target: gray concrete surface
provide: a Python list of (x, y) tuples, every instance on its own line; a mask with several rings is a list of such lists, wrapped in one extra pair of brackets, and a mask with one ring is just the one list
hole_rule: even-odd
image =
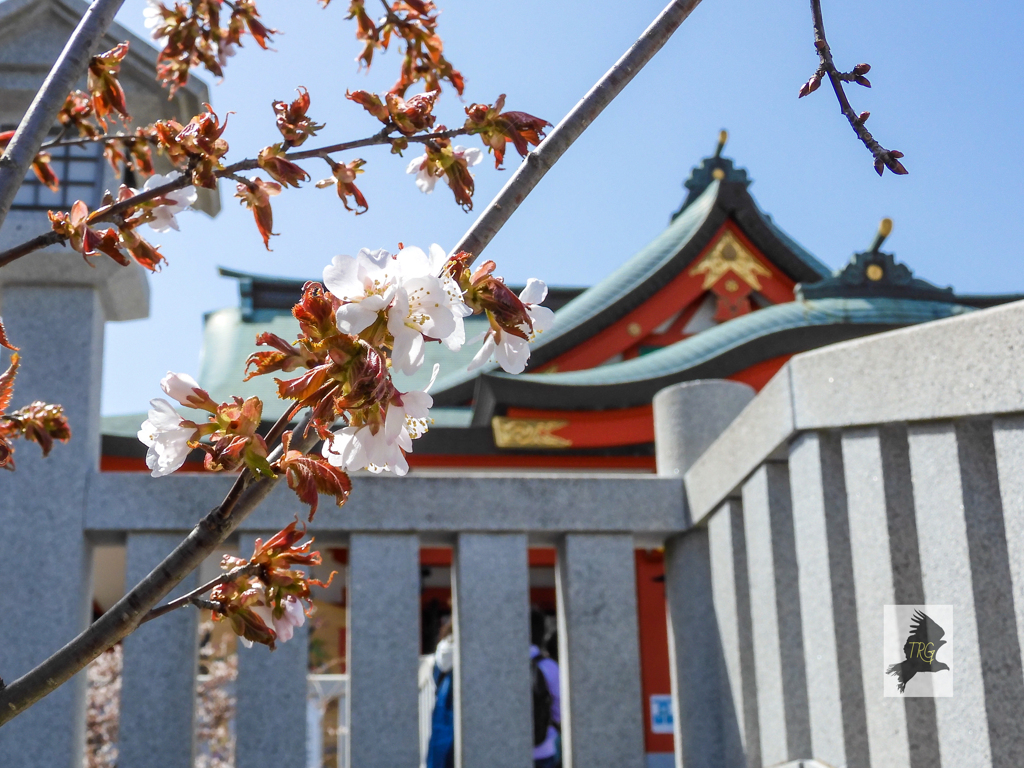
[(419, 544), (417, 536), (406, 534), (352, 534), (349, 543), (349, 569), (348, 576), (349, 604), (348, 622), (349, 728), (350, 739), (348, 766), (416, 766), (419, 760), (418, 710), (418, 679), (420, 591)]
[[(191, 766), (194, 758), (193, 737), (196, 690), (195, 678), (198, 670), (198, 610), (189, 605), (143, 625), (123, 641), (124, 658), (121, 694), (121, 715), (118, 743), (118, 767), (123, 768), (167, 768), (171, 766)], [(126, 539), (126, 585), (131, 586), (142, 580), (182, 540), (177, 534), (155, 533), (132, 533)], [(199, 586), (197, 572), (192, 572), (166, 599), (172, 599)]]
[(559, 615), (559, 648), (562, 688), (563, 751), (566, 768), (641, 768), (644, 763), (644, 751), (635, 570), (633, 539), (627, 535), (599, 534), (567, 534), (559, 545), (556, 575)]
[(526, 534), (461, 534), (457, 537), (453, 588), (456, 642), (456, 724), (457, 763), (463, 768), (530, 768), (532, 764), (532, 700), (529, 658), (529, 581)]

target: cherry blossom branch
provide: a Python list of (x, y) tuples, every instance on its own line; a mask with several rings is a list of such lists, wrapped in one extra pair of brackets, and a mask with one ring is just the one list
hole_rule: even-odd
[[(136, 206), (193, 184), (189, 173), (185, 173), (170, 182), (139, 193), (116, 203), (96, 210), (89, 220), (90, 225), (115, 221), (117, 217)], [(286, 159), (293, 161), (324, 157), (330, 154), (370, 146), (387, 144), (395, 138), (396, 127), (388, 125), (378, 133), (363, 139), (333, 144), (324, 147), (285, 154)], [(39, 249), (64, 242), (68, 237), (53, 231), (44, 233), (0, 253), (0, 268)], [(442, 131), (419, 135), (400, 137), (408, 142), (425, 144), (438, 139), (445, 139), (468, 134), (471, 129), (463, 128)], [(215, 171), (214, 175), (220, 178), (234, 178), (241, 172), (260, 168), (258, 160), (250, 158)]]
[(46, 150), (55, 147), (82, 145), (90, 143), (100, 143), (115, 142), (119, 141), (127, 143), (131, 143), (143, 141), (150, 143), (156, 144), (157, 140), (154, 138), (142, 136), (135, 134), (102, 134), (95, 136), (86, 136), (67, 139), (58, 136), (52, 140), (41, 144), (40, 150)]
[(0, 159), (0, 225), (1, 227), (27, 172), (45, 139), (66, 99), (67, 95), (86, 71), (92, 54), (97, 50), (123, 0), (94, 0), (75, 29), (41, 87)]
[[(279, 476), (274, 478), (261, 478), (248, 483), (236, 483), (222, 503), (210, 511), (189, 534), (157, 567), (87, 629), (35, 668), (0, 690), (0, 727), (67, 681), (96, 657), (134, 631), (151, 610), (189, 573), (200, 565), (256, 508), (271, 492), (279, 480)], [(303, 438), (299, 428), (290, 448), (302, 451), (310, 451), (319, 439), (315, 433)], [(268, 457), (272, 462), (281, 456), (282, 450), (280, 445)], [(238, 494), (234, 493), (239, 484), (245, 487)]]
[(200, 596), (220, 585), (232, 581), (240, 576), (257, 574), (263, 566), (258, 564), (247, 564), (233, 569), (215, 578), (203, 585), (182, 596), (148, 612), (140, 621), (140, 625), (179, 608), (190, 604), (206, 608), (213, 606), (220, 607), (214, 602), (197, 600)]
[(850, 72), (841, 72), (836, 68), (825, 34), (820, 0), (811, 0), (811, 7), (815, 40), (815, 47), (820, 59), (819, 67), (809, 81), (800, 88), (800, 99), (817, 89), (823, 76), (827, 75), (837, 98), (842, 113), (847, 119), (856, 135), (872, 154), (876, 172), (881, 176), (885, 167), (898, 176), (909, 173), (898, 159), (903, 157), (903, 153), (895, 150), (887, 150), (879, 144), (865, 126), (870, 113), (866, 112), (856, 113), (850, 103), (843, 87), (843, 82), (855, 82), (870, 88), (870, 82), (863, 76), (871, 67), (866, 64), (859, 64)]
[[(243, 471), (220, 505), (211, 510), (165, 560), (86, 630), (30, 672), (0, 690), (0, 727), (64, 683), (109, 647), (126, 637), (187, 574), (200, 565), (272, 491), (282, 476), (256, 478)], [(499, 195), (460, 241), (460, 247), (477, 257), (556, 160), (662, 46), (700, 0), (674, 0), (636, 42), (540, 146), (537, 152), (531, 153)], [(300, 425), (293, 433), (289, 449), (306, 453), (320, 440), (315, 430), (309, 431)], [(270, 432), (281, 432), (293, 413), (286, 412)], [(150, 191), (153, 197), (181, 187), (167, 185)], [(273, 463), (284, 453), (279, 444), (267, 459)], [(342, 144), (331, 148), (311, 152), (341, 151)], [(237, 164), (225, 170), (233, 173), (243, 169)], [(117, 204), (105, 212), (112, 216)], [(384, 143), (385, 139), (358, 144)], [(422, 136), (420, 142), (436, 137)]]
[(675, 0), (670, 2), (641, 36), (541, 143), (535, 151), (529, 153), (506, 184), (454, 248), (452, 252), (465, 251), (477, 258), (480, 254), (546, 173), (584, 131), (660, 49), (701, 0)]

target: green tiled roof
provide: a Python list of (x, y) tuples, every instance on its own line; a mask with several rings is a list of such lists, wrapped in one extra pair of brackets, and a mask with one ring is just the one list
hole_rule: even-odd
[(734, 348), (780, 332), (803, 327), (844, 324), (895, 326), (911, 325), (970, 312), (973, 308), (951, 303), (884, 298), (856, 299), (826, 299), (790, 302), (764, 308), (709, 329), (671, 345), (629, 360), (584, 370), (560, 373), (524, 374), (512, 377), (504, 373), (494, 373), (495, 377), (516, 379), (520, 384), (541, 383), (545, 385), (600, 386), (638, 382), (674, 375), (724, 354)]

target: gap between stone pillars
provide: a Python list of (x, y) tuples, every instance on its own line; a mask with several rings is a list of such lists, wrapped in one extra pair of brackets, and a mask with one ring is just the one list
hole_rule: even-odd
[[(308, 622), (295, 629), (293, 637), (289, 642), (278, 642), (274, 651), (259, 643), (248, 649), (238, 642), (238, 660), (236, 734), (236, 768), (306, 768), (306, 709), (308, 662)], [(253, 551), (255, 534), (243, 534), (240, 541), (240, 552), (247, 557)], [(274, 533), (269, 531), (260, 537), (265, 541)]]
[(567, 534), (558, 546), (556, 576), (558, 601), (559, 651), (561, 679), (563, 764), (568, 768), (641, 768), (644, 764), (644, 737), (641, 699), (634, 542), (629, 534)]
[(352, 534), (349, 541), (348, 602), (349, 750), (348, 765), (354, 768), (401, 768), (419, 765), (418, 666), (420, 646), (420, 585), (419, 540), (415, 534)]
[[(198, 660), (198, 609), (188, 605), (142, 626), (124, 640), (124, 664), (122, 678), (118, 755), (118, 768), (162, 768), (191, 766), (194, 758), (194, 722)], [(126, 587), (130, 588), (147, 575), (182, 539), (181, 534), (151, 533), (128, 533), (126, 548)], [(199, 586), (197, 571), (192, 571), (166, 599), (172, 599)]]
[(462, 768), (530, 768), (533, 764), (532, 698), (529, 659), (529, 582), (526, 534), (459, 533), (456, 541), (453, 591), (456, 662), (455, 669), (456, 765)]

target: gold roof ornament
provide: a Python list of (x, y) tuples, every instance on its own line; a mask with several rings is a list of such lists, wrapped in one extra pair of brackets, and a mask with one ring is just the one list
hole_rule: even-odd
[(873, 252), (878, 251), (887, 237), (891, 234), (893, 226), (893, 222), (891, 218), (885, 217), (880, 222), (877, 233), (868, 252)]
[(572, 446), (572, 441), (553, 433), (570, 423), (564, 420), (549, 420), (495, 416), (491, 420), (492, 430), (496, 446), (500, 448), (566, 448)]
[(754, 290), (762, 290), (759, 276), (770, 277), (772, 273), (739, 241), (731, 231), (726, 230), (704, 257), (688, 271), (691, 276), (705, 275), (702, 289), (707, 290), (720, 280), (726, 273), (731, 272), (741, 279)]
[(717, 147), (714, 156), (716, 159), (720, 157), (725, 145), (726, 145), (728, 138), (728, 130), (722, 129), (719, 134)]

